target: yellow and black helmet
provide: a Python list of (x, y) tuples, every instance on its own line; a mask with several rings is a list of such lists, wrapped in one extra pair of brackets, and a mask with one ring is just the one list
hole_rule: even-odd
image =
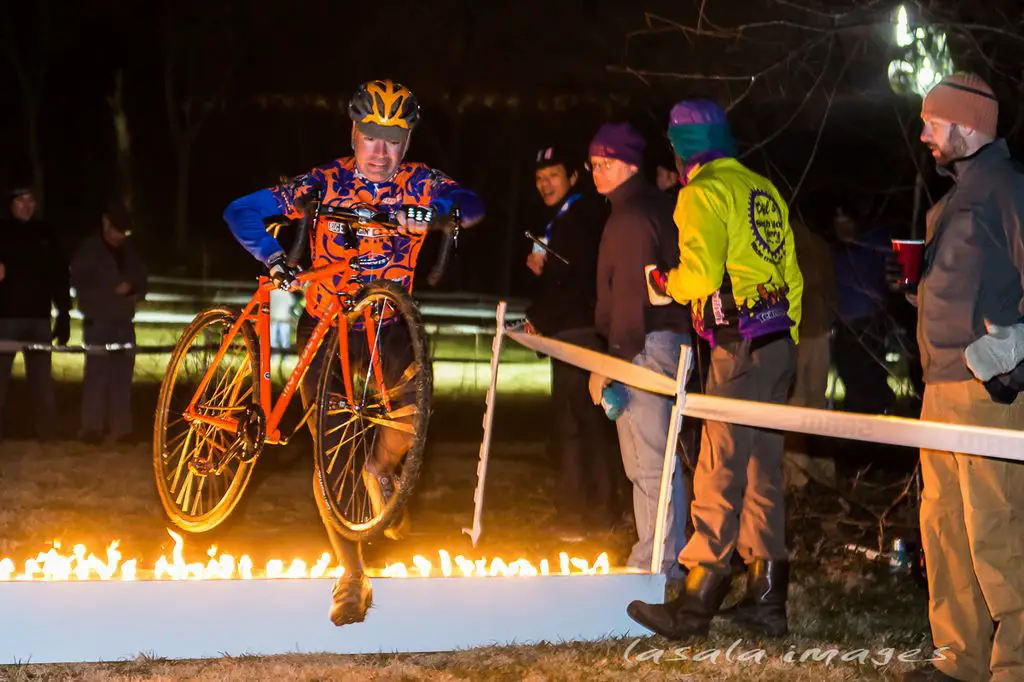
[(415, 126), (419, 119), (419, 106), (413, 93), (403, 85), (390, 80), (373, 80), (361, 85), (350, 101), (348, 110), (350, 118), (364, 133), (375, 134), (389, 138), (404, 138)]

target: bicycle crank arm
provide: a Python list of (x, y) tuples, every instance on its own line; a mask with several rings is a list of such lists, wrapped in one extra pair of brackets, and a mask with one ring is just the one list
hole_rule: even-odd
[(196, 414), (191, 414), (186, 412), (184, 416), (185, 421), (191, 423), (198, 423), (210, 425), (229, 432), (233, 434), (237, 433), (239, 425), (239, 420), (231, 418), (223, 418), (210, 415)]

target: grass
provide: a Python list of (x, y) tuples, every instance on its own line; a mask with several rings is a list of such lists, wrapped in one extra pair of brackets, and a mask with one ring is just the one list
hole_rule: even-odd
[[(851, 647), (843, 650), (850, 660), (842, 662), (824, 650), (821, 662), (813, 660), (821, 643), (807, 639), (792, 639), (780, 644), (765, 645), (763, 662), (756, 662), (754, 650), (761, 648), (760, 643), (749, 642), (733, 648), (731, 657), (747, 653), (749, 662), (726, 662), (725, 654), (737, 639), (723, 632), (689, 654), (704, 660), (682, 661), (673, 649), (646, 642), (629, 649), (634, 640), (614, 640), (583, 644), (549, 644), (515, 647), (492, 647), (462, 652), (407, 655), (285, 655), (261, 658), (227, 657), (210, 661), (165, 661), (144, 656), (132, 661), (88, 665), (38, 666), (24, 665), (10, 670), (9, 680), (140, 680), (277, 681), (375, 680), (479, 680), (485, 682), (533, 680), (748, 680), (754, 682), (821, 682), (825, 680), (896, 680), (914, 664), (899, 661), (899, 657), (921, 661), (925, 655), (894, 647), (870, 648), (865, 656)], [(659, 661), (648, 651), (664, 650)]]

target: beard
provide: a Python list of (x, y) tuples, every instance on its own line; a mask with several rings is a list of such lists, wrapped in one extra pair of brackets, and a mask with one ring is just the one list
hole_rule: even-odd
[(952, 126), (948, 138), (944, 144), (930, 144), (929, 146), (933, 151), (933, 155), (938, 165), (943, 166), (948, 166), (967, 155), (967, 142), (957, 126)]

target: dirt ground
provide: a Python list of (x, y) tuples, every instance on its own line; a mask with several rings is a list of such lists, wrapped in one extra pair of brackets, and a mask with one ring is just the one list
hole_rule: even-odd
[[(789, 500), (789, 532), (794, 564), (790, 606), (791, 636), (755, 643), (727, 624), (714, 624), (711, 638), (683, 653), (661, 638), (518, 647), (494, 647), (461, 652), (413, 655), (231, 657), (199, 661), (168, 661), (146, 655), (121, 663), (54, 666), (17, 662), (0, 668), (0, 680), (597, 680), (604, 679), (783, 680), (893, 680), (930, 652), (924, 592), (908, 577), (842, 548), (852, 541), (878, 548), (880, 518), (898, 493), (909, 462), (908, 455), (833, 444), (828, 446), (846, 463), (840, 469), (840, 491), (812, 486)], [(543, 399), (499, 399), (482, 542), (475, 550), (460, 529), (470, 525), (483, 400), (440, 402), (434, 415), (424, 471), (412, 507), (415, 534), (406, 541), (372, 543), (365, 554), (369, 566), (379, 566), (444, 549), (473, 558), (485, 556), (554, 560), (565, 545), (547, 533), (554, 516), (554, 477), (542, 445), (547, 432)], [(98, 554), (115, 538), (123, 554), (149, 564), (174, 546), (153, 488), (150, 447), (142, 436), (139, 443), (110, 448), (64, 441), (40, 445), (12, 439), (0, 445), (0, 554), (21, 561), (49, 548), (46, 543), (58, 537), (65, 548), (81, 542)], [(242, 506), (225, 526), (202, 538), (186, 538), (186, 560), (204, 560), (206, 548), (215, 543), (221, 552), (248, 553), (259, 567), (270, 557), (314, 559), (329, 548), (311, 496), (311, 464), (307, 439), (299, 438), (294, 444), (263, 455)], [(623, 561), (633, 539), (629, 527), (620, 527), (572, 546), (572, 553), (590, 559), (607, 550), (614, 565)], [(882, 542), (890, 542), (895, 533), (913, 533), (914, 509), (901, 503), (886, 515)], [(739, 639), (750, 657), (745, 663), (727, 659), (725, 652)], [(74, 405), (74, 395), (63, 392), (62, 406)]]

